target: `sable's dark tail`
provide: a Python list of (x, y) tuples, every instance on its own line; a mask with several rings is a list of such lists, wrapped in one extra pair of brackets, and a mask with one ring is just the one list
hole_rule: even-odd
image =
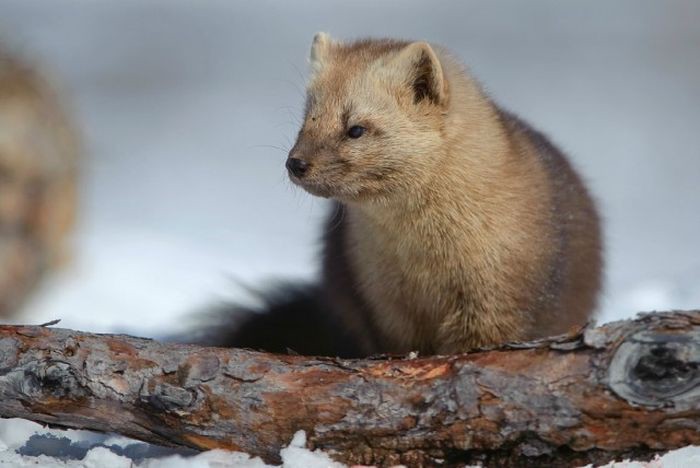
[(174, 340), (202, 345), (245, 348), (276, 353), (295, 353), (306, 355), (349, 357), (359, 357), (359, 350), (351, 338), (322, 304), (320, 287), (313, 285), (285, 284), (277, 287), (273, 290), (259, 295), (264, 304), (259, 308), (244, 307), (233, 304), (225, 304), (215, 307), (205, 313), (207, 324), (193, 331), (191, 335), (178, 337)]

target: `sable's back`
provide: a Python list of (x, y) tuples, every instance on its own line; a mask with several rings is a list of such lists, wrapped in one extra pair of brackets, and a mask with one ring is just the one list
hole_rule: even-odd
[[(547, 171), (552, 189), (552, 221), (557, 231), (558, 246), (551, 246), (559, 251), (552, 269), (546, 293), (552, 302), (551, 306), (534, 311), (536, 328), (533, 332), (533, 337), (545, 336), (561, 333), (571, 327), (586, 323), (594, 314), (602, 281), (603, 257), (602, 235), (599, 216), (594, 202), (583, 182), (567, 158), (547, 137), (513, 114), (499, 108), (499, 115), (511, 135), (525, 137)], [(561, 311), (555, 317), (553, 311)]]

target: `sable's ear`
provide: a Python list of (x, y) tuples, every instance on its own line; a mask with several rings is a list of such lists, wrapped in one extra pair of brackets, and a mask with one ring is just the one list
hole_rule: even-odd
[(418, 103), (426, 99), (437, 105), (445, 105), (447, 98), (446, 88), (441, 64), (432, 47), (427, 42), (414, 42), (407, 46), (391, 61), (392, 73), (396, 73), (412, 88), (414, 95), (414, 102)]
[(310, 52), (309, 60), (311, 65), (312, 75), (318, 73), (323, 67), (328, 60), (330, 54), (330, 50), (334, 43), (329, 34), (323, 32), (319, 32), (314, 36)]

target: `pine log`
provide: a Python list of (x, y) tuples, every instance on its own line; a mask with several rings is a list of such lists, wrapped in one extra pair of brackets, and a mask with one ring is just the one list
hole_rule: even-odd
[(74, 222), (76, 207), (76, 184), (79, 155), (78, 137), (53, 88), (39, 72), (0, 47), (0, 317), (14, 313), (45, 273), (68, 258), (67, 238)]
[(386, 356), (358, 360), (269, 354), (245, 350), (179, 345), (121, 335), (102, 335), (38, 326), (0, 326), (0, 417), (21, 417), (59, 427), (114, 432), (156, 444), (204, 449), (222, 448), (247, 452), (278, 463), (278, 452), (300, 428), (306, 431), (309, 448), (321, 448), (343, 462), (385, 465), (401, 463), (411, 466), (455, 465), (480, 462), (488, 466), (572, 466), (630, 456), (647, 458), (655, 453), (700, 442), (700, 311), (646, 314), (632, 320), (585, 328), (567, 335), (451, 356)]

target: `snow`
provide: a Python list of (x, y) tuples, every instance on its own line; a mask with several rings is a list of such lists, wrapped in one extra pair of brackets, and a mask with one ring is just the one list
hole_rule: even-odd
[[(74, 243), (75, 261), (44, 284), (16, 322), (41, 323), (60, 318), (62, 326), (100, 332), (124, 332), (146, 336), (165, 336), (186, 328), (193, 312), (220, 300), (246, 301), (245, 285), (261, 286), (271, 278), (314, 278), (318, 230), (326, 205), (292, 188), (283, 175), (283, 160), (296, 131), (303, 100), (305, 57), (313, 33), (322, 29), (342, 38), (372, 35), (421, 38), (445, 44), (466, 61), (496, 99), (552, 136), (585, 176), (602, 209), (606, 234), (607, 284), (599, 316), (601, 322), (631, 317), (638, 311), (691, 308), (700, 306), (699, 187), (700, 167), (696, 127), (700, 117), (699, 3), (691, 0), (562, 3), (554, 0), (485, 2), (402, 2), (399, 10), (394, 2), (248, 2), (169, 0), (102, 2), (79, 0), (0, 0), (0, 29), (5, 39), (41, 63), (59, 80), (84, 135), (87, 151), (80, 222)], [(82, 466), (132, 463), (108, 447), (128, 447), (135, 442), (81, 431), (47, 430), (26, 421), (0, 420), (0, 461), (9, 465)], [(254, 466), (260, 462), (217, 450), (190, 458), (162, 453), (138, 462), (156, 466)], [(697, 459), (697, 452), (690, 449), (671, 453), (660, 464), (677, 467)], [(82, 454), (83, 459), (65, 460), (36, 454), (50, 447)], [(312, 455), (293, 444), (284, 452), (304, 457)], [(133, 453), (157, 449), (133, 445)], [(34, 455), (16, 453), (23, 447)]]
[(334, 461), (327, 455), (320, 450), (310, 451), (305, 448), (306, 442), (306, 435), (304, 431), (298, 431), (294, 436), (289, 446), (281, 450), (281, 454), (283, 462), (283, 466), (295, 467), (302, 468), (306, 466), (324, 466), (330, 468), (341, 468), (346, 465)]
[[(619, 461), (600, 466), (599, 468), (688, 468), (700, 466), (700, 447), (686, 447), (681, 449), (675, 450), (667, 453), (662, 456), (658, 456), (648, 462), (642, 462), (627, 460)], [(592, 465), (588, 465), (590, 468)]]
[[(85, 431), (46, 429), (35, 423), (19, 419), (0, 420), (0, 464), (6, 464), (14, 467), (37, 466), (52, 467), (101, 468), (266, 468), (276, 466), (266, 464), (258, 457), (251, 457), (247, 454), (222, 450), (211, 450), (197, 454), (192, 451), (172, 449), (157, 447), (118, 436), (113, 436)], [(283, 468), (341, 468), (346, 465), (335, 462), (321, 451), (311, 451), (305, 448), (306, 438), (304, 431), (298, 431), (288, 445), (280, 451)]]

